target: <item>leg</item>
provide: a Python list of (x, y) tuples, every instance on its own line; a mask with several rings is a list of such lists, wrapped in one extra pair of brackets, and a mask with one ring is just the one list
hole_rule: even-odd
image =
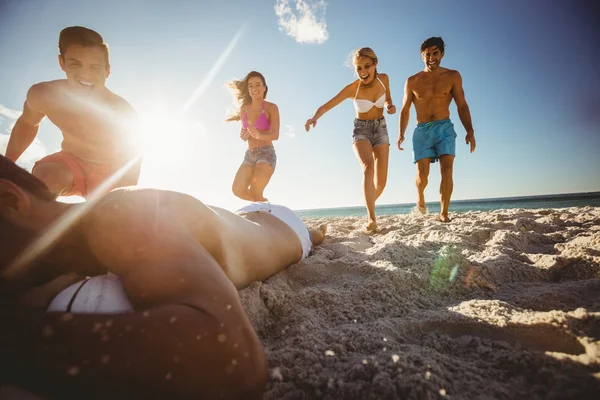
[(273, 167), (269, 163), (263, 162), (258, 162), (254, 168), (254, 172), (251, 185), (249, 191), (253, 201), (268, 201), (263, 195), (264, 190), (269, 182), (274, 171)]
[(58, 162), (48, 161), (36, 165), (33, 169), (32, 174), (46, 184), (51, 192), (60, 196), (69, 193), (73, 187), (74, 179), (74, 175), (70, 168), (66, 165)]
[(253, 201), (252, 197), (250, 194), (249, 188), (254, 172), (254, 167), (250, 165), (246, 164), (242, 164), (239, 168), (234, 179), (232, 186), (232, 190), (235, 196), (248, 201)]
[(325, 237), (327, 230), (327, 224), (322, 224), (324, 225), (320, 225), (318, 229), (310, 228), (309, 231), (311, 235), (312, 241), (313, 246), (317, 246), (321, 244), (323, 241)]
[(417, 161), (417, 175), (416, 179), (417, 195), (417, 207), (425, 207), (425, 202), (424, 191), (428, 183), (428, 177), (430, 169), (431, 159), (429, 158), (425, 158)]
[(368, 223), (366, 227), (366, 231), (376, 231), (377, 227), (376, 223), (375, 208), (375, 202), (376, 194), (374, 182), (374, 166), (373, 149), (370, 142), (366, 140), (359, 140), (353, 143), (356, 156), (363, 169), (363, 185), (364, 195), (368, 216)]
[(449, 222), (448, 211), (450, 200), (453, 189), (453, 163), (455, 156), (447, 154), (440, 156), (441, 186), (440, 184), (441, 206), (440, 220), (443, 222)]
[(382, 193), (386, 185), (388, 172), (389, 150), (390, 146), (386, 144), (382, 144), (384, 145), (379, 145), (373, 148), (373, 151), (375, 171), (374, 177), (375, 177), (374, 183), (375, 189), (375, 200), (377, 200)]

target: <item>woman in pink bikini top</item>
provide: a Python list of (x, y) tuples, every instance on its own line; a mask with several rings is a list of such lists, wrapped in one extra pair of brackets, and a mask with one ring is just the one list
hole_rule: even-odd
[(233, 192), (237, 197), (249, 201), (260, 202), (269, 201), (264, 197), (263, 193), (275, 169), (277, 157), (272, 142), (279, 138), (279, 113), (277, 105), (265, 100), (268, 90), (264, 76), (260, 72), (252, 71), (242, 80), (236, 80), (227, 84), (233, 90), (235, 98), (240, 106), (236, 112), (227, 119), (227, 121), (241, 121), (242, 125), (240, 135), (241, 139), (248, 142), (248, 147), (243, 161), (236, 174), (232, 187)]

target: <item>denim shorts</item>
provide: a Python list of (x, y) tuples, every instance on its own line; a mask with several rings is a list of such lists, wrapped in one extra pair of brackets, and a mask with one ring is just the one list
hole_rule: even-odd
[(353, 143), (359, 140), (367, 140), (371, 143), (372, 147), (385, 144), (390, 144), (386, 121), (384, 117), (373, 120), (366, 120), (356, 119), (354, 120), (353, 139)]
[(273, 146), (259, 146), (261, 147), (250, 148), (246, 150), (244, 159), (243, 164), (254, 166), (260, 162), (268, 163), (274, 170), (276, 166), (277, 157)]

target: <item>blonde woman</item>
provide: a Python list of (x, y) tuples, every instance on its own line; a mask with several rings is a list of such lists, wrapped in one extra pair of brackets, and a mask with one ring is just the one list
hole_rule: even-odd
[(264, 76), (260, 72), (252, 71), (242, 80), (229, 81), (228, 86), (232, 89), (239, 106), (235, 113), (226, 120), (229, 121), (241, 121), (242, 125), (240, 135), (241, 139), (248, 142), (248, 147), (242, 164), (237, 171), (232, 187), (233, 194), (244, 200), (259, 202), (269, 201), (264, 197), (263, 193), (275, 169), (277, 159), (274, 147), (272, 142), (278, 139), (280, 124), (278, 106), (265, 100), (268, 90)]
[(366, 232), (378, 232), (375, 213), (375, 202), (382, 193), (385, 187), (387, 179), (390, 142), (386, 122), (384, 116), (384, 107), (390, 115), (397, 112), (392, 100), (388, 75), (377, 72), (378, 59), (374, 51), (370, 48), (365, 47), (353, 52), (353, 63), (358, 79), (345, 87), (333, 98), (317, 109), (313, 117), (307, 120), (305, 128), (308, 133), (311, 126), (315, 127), (318, 119), (345, 99), (352, 98), (354, 102), (356, 117), (354, 121), (353, 140), (353, 145), (356, 156), (363, 169), (363, 185), (364, 195), (368, 216), (368, 222), (365, 228)]

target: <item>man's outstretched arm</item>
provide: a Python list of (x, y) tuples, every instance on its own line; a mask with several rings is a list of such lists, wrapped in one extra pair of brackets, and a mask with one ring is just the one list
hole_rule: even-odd
[(39, 104), (43, 95), (44, 88), (43, 84), (38, 84), (31, 87), (27, 94), (27, 98), (23, 107), (23, 113), (17, 120), (11, 132), (5, 156), (15, 163), (19, 158), (31, 144), (34, 140), (38, 132), (40, 124), (45, 116), (43, 112), (39, 110)]

